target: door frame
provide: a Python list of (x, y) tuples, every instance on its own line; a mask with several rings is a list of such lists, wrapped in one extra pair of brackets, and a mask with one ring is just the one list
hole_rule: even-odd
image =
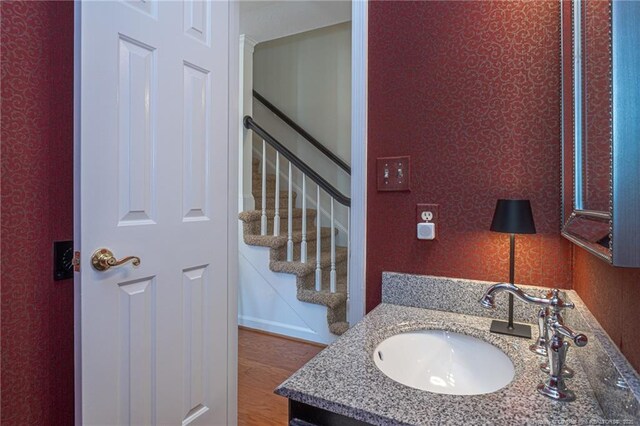
[[(367, 98), (368, 86), (367, 82), (368, 62), (368, 0), (351, 0), (352, 17), (351, 42), (351, 184), (350, 188), (351, 202), (349, 221), (349, 289), (347, 311), (347, 320), (352, 325), (360, 321), (365, 316), (366, 296), (366, 257), (367, 149)], [(252, 95), (247, 93), (249, 88), (253, 88), (253, 50), (257, 42), (251, 38), (251, 34), (243, 34), (238, 37), (242, 52), (243, 70), (239, 70), (243, 78), (242, 85), (245, 98), (242, 102), (242, 110), (238, 109), (239, 113), (238, 129), (243, 129), (242, 118), (246, 115), (252, 115)], [(242, 139), (238, 133), (238, 144), (243, 149), (239, 152), (238, 161), (242, 176), (238, 175), (241, 180), (238, 201), (238, 212), (252, 208), (254, 202), (250, 187), (252, 166), (251, 159), (251, 136), (246, 136)]]
[(352, 325), (361, 320), (365, 316), (366, 293), (366, 256), (367, 202), (367, 150), (368, 110), (367, 106), (368, 98), (368, 0), (352, 0), (352, 40), (351, 70), (352, 76), (351, 93), (351, 202), (349, 230), (350, 236), (349, 281), (349, 301), (347, 316), (348, 321)]
[[(228, 117), (228, 143), (227, 212), (228, 217), (227, 230), (228, 276), (227, 283), (227, 425), (237, 425), (237, 295), (238, 273), (238, 230), (237, 211), (238, 185), (238, 138), (237, 115), (230, 113)], [(74, 182), (73, 186), (74, 196), (73, 218), (74, 222), (74, 251), (84, 256), (90, 256), (88, 252), (83, 253), (80, 244), (80, 212), (81, 142), (80, 138), (81, 98), (81, 13), (82, 1), (75, 1), (74, 8), (74, 122), (73, 126), (74, 140)], [(229, 71), (228, 104), (229, 111), (237, 111), (239, 102), (239, 1), (229, 0), (229, 41), (227, 54), (229, 62)], [(74, 377), (75, 425), (82, 426), (82, 406), (81, 311), (81, 282), (79, 273), (74, 273)]]

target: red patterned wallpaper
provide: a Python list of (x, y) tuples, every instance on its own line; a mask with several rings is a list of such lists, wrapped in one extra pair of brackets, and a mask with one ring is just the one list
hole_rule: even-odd
[(640, 304), (640, 269), (615, 268), (578, 247), (574, 247), (574, 258), (573, 286), (603, 327), (637, 371), (640, 371), (640, 329), (638, 325), (638, 311)]
[[(380, 301), (380, 272), (391, 270), (493, 280), (507, 279), (508, 238), (487, 231), (496, 197), (525, 196), (531, 197), (539, 234), (518, 239), (517, 281), (536, 284), (568, 286), (571, 273), (569, 244), (557, 237), (559, 204), (558, 83), (557, 7), (552, 3), (453, 2), (395, 3), (370, 3), (370, 89), (368, 261), (368, 308)], [(2, 424), (72, 425), (73, 417), (73, 294), (70, 282), (51, 282), (51, 241), (72, 238), (72, 103), (73, 3), (4, 1), (1, 5), (2, 107), (1, 140), (2, 145), (1, 218), (2, 233), (1, 298)], [(634, 323), (640, 298), (640, 270), (615, 269), (576, 248), (574, 286), (636, 368), (640, 367), (638, 328), (622, 326)], [(413, 163), (412, 192), (378, 194), (374, 188), (376, 156), (411, 154)], [(416, 202), (439, 202), (442, 219), (439, 242), (418, 242), (413, 235)]]
[[(571, 245), (560, 236), (560, 89), (559, 2), (512, 2), (444, 1), (440, 2), (371, 2), (369, 12), (369, 84), (367, 264), (367, 310), (381, 302), (381, 272), (386, 270), (497, 281), (508, 279), (508, 236), (488, 231), (497, 198), (522, 197), (531, 199), (538, 235), (517, 238), (516, 281), (524, 283), (568, 288), (571, 282)], [(376, 191), (375, 157), (411, 155), (411, 193), (380, 193)], [(440, 205), (439, 241), (429, 242), (416, 240), (415, 203), (436, 203)]]
[(1, 6), (1, 59), (2, 99), (1, 146), (2, 154), (1, 209), (2, 254), (1, 275), (1, 424), (6, 425), (72, 425), (74, 416), (73, 285), (71, 280), (54, 282), (52, 278), (52, 241), (72, 238), (73, 134), (73, 2), (14, 2), (2, 1)]

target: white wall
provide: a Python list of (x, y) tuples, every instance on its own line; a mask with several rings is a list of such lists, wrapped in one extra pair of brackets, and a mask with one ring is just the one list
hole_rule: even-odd
[(240, 4), (240, 34), (246, 34), (258, 42), (262, 42), (296, 34), (333, 25), (351, 20), (351, 2), (343, 0), (336, 1), (324, 0), (298, 0), (294, 1), (288, 0), (260, 0), (256, 1), (242, 0)]
[[(255, 89), (348, 164), (350, 163), (351, 127), (351, 23), (347, 22), (258, 44), (255, 48), (253, 81)], [(254, 100), (254, 119), (347, 196), (350, 191), (350, 178), (318, 151), (283, 124), (258, 102)]]

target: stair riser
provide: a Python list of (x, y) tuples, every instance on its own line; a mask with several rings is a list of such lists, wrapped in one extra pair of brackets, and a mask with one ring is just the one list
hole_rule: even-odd
[[(268, 176), (266, 183), (266, 191), (267, 197), (273, 197), (275, 193), (276, 183), (275, 176)], [(252, 193), (255, 196), (261, 196), (262, 190), (262, 179), (260, 178), (256, 179), (255, 176), (252, 180)], [(288, 190), (288, 181), (281, 178), (279, 182), (280, 192), (284, 192)]]
[[(281, 194), (279, 198), (280, 201), (279, 204), (280, 211), (288, 209), (288, 195)], [(260, 194), (253, 194), (255, 202), (255, 210), (262, 210), (262, 199)], [(266, 201), (266, 205), (267, 209), (275, 210), (275, 197), (267, 197)], [(295, 208), (296, 204), (297, 195), (295, 192), (292, 196), (292, 204)]]
[[(336, 288), (337, 292), (346, 293), (347, 262), (343, 262), (336, 265)], [(330, 268), (322, 269), (321, 282), (321, 290), (328, 291), (330, 290)], [(312, 273), (304, 277), (300, 277), (303, 287), (309, 289), (315, 289), (315, 273)]]
[[(346, 279), (347, 273), (348, 263), (346, 259), (336, 262), (336, 271), (337, 279), (340, 280), (341, 278)], [(326, 289), (329, 289), (328, 285), (330, 277), (330, 265), (326, 264), (321, 268), (322, 278), (322, 283), (327, 285)], [(315, 285), (315, 273), (311, 274), (312, 281), (311, 279), (312, 285), (313, 288)], [(315, 261), (311, 261), (313, 262), (309, 262), (313, 269), (315, 265)]]
[[(255, 179), (255, 177), (252, 181), (252, 193), (260, 194), (262, 187), (262, 178)], [(267, 194), (274, 192), (275, 188), (275, 176), (268, 176), (267, 181)], [(288, 184), (286, 180), (281, 179), (280, 184), (281, 191), (285, 189)]]
[[(337, 265), (336, 270), (337, 279), (336, 280), (336, 292), (347, 293), (346, 284), (346, 262), (343, 269), (341, 265)], [(327, 269), (322, 271), (321, 290), (330, 291), (330, 273), (329, 269)], [(342, 279), (339, 277), (343, 277)], [(315, 287), (315, 281), (314, 284)]]
[(346, 321), (346, 303), (342, 305), (333, 309), (327, 309), (327, 319), (329, 324)]
[[(254, 162), (252, 169), (252, 175), (254, 179), (260, 179), (262, 175), (262, 167), (260, 162), (259, 161), (256, 165)], [(275, 176), (275, 170), (270, 170), (268, 166), (266, 172), (268, 178), (274, 178)], [(285, 164), (285, 168), (282, 168), (282, 163), (281, 166), (281, 171), (286, 171), (288, 167)]]

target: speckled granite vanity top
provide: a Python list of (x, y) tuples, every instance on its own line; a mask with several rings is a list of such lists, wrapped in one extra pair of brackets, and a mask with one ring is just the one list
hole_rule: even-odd
[[(376, 425), (409, 424), (486, 425), (603, 424), (640, 424), (637, 393), (639, 389), (637, 373), (614, 364), (607, 345), (601, 342), (600, 331), (588, 323), (594, 319), (583, 316), (584, 306), (573, 292), (566, 292), (578, 308), (568, 316), (573, 327), (586, 333), (591, 341), (585, 348), (570, 348), (567, 362), (577, 373), (567, 384), (576, 392), (577, 400), (570, 403), (555, 402), (537, 393), (536, 386), (545, 377), (538, 367), (542, 359), (527, 348), (534, 341), (489, 333), (491, 318), (479, 316), (484, 311), (476, 309), (477, 301), (489, 283), (385, 273), (383, 281), (383, 303), (276, 389), (276, 393), (291, 399)], [(418, 329), (442, 329), (469, 335), (488, 341), (498, 347), (510, 357), (515, 367), (515, 377), (510, 384), (494, 393), (468, 396), (437, 394), (411, 388), (396, 382), (384, 375), (374, 364), (372, 355), (375, 347), (386, 338), (399, 333)], [(531, 322), (536, 313), (534, 307), (516, 304), (516, 320)], [(448, 287), (445, 297), (438, 286)], [(497, 300), (497, 304), (506, 305), (506, 298)], [(472, 315), (460, 313), (466, 306)], [(526, 287), (526, 291), (541, 290), (534, 287)], [(487, 311), (489, 315), (496, 316), (502, 313)]]

